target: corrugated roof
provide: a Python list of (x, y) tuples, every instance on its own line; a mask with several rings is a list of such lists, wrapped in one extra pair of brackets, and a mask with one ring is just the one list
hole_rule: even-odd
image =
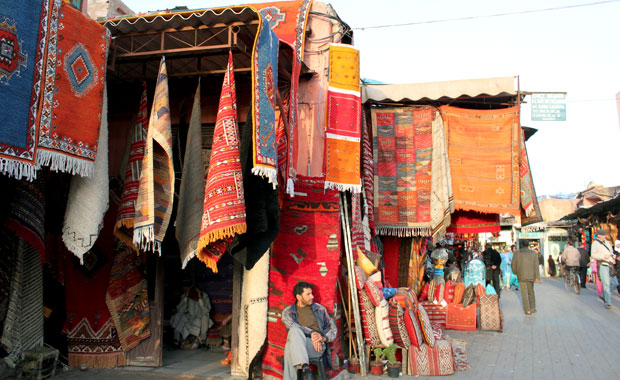
[(495, 96), (499, 95), (508, 96), (514, 96), (518, 94), (515, 88), (515, 77), (497, 77), (480, 79), (447, 81), (423, 83), (411, 84), (365, 84), (362, 88), (362, 93), (363, 103), (369, 100), (376, 101), (390, 101), (394, 102), (413, 101), (417, 101), (422, 99), (437, 100), (444, 98), (450, 98), (455, 99), (465, 95), (472, 97), (483, 95)]
[(187, 27), (198, 27), (202, 25), (225, 24), (229, 24), (235, 22), (247, 23), (258, 19), (259, 15), (255, 9), (247, 6), (207, 9), (159, 14), (150, 14), (142, 16), (133, 16), (114, 19), (103, 22), (103, 25), (107, 27), (113, 36), (120, 34), (139, 33), (169, 29), (177, 29)]

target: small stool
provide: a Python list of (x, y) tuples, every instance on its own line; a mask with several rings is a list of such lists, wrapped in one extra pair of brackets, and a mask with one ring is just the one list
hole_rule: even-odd
[(327, 375), (325, 369), (325, 367), (323, 362), (323, 358), (322, 356), (318, 358), (313, 358), (309, 359), (310, 365), (314, 365), (317, 369), (318, 375), (318, 380), (327, 380)]

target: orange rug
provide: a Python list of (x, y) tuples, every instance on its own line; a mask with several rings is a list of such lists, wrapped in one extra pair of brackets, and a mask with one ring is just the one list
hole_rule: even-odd
[(486, 213), (508, 213), (516, 216), (520, 214), (519, 139), (520, 128), (519, 119), (519, 107), (514, 107), (496, 110), (480, 110), (464, 109), (443, 105), (440, 109), (448, 132), (448, 146), (455, 208)]

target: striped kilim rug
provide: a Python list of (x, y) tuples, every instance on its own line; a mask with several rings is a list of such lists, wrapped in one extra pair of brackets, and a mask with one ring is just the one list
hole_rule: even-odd
[(172, 136), (171, 129), (167, 72), (166, 68), (165, 57), (162, 57), (159, 70), (153, 103), (149, 120), (145, 149), (145, 153), (142, 163), (142, 170), (135, 210), (133, 238), (133, 244), (141, 250), (148, 251), (161, 252), (161, 245), (167, 230), (172, 211), (174, 192), (174, 169), (172, 159)]
[(232, 53), (229, 53), (228, 64), (221, 93), (215, 128), (211, 155), (204, 194), (204, 201), (200, 231), (200, 236), (197, 249), (199, 259), (208, 267), (217, 273), (217, 263), (234, 236), (246, 232), (246, 211), (240, 155), (240, 145), (238, 133), (236, 96)]

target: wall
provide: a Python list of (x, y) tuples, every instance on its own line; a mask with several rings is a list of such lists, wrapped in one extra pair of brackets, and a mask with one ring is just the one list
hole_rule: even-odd
[(128, 15), (134, 14), (134, 12), (120, 0), (88, 0), (88, 5), (87, 12), (89, 17), (95, 19), (100, 18), (104, 18)]

